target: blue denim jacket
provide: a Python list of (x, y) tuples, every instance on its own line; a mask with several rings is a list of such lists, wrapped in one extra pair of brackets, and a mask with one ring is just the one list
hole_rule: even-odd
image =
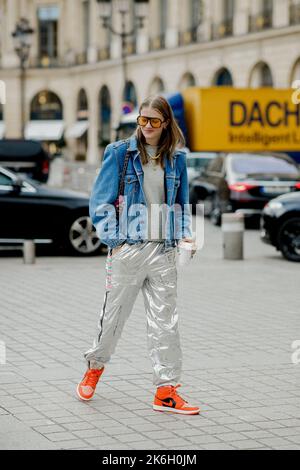
[[(143, 170), (135, 134), (128, 139), (109, 144), (106, 148), (103, 157), (102, 166), (94, 183), (90, 199), (90, 216), (101, 241), (111, 249), (125, 242), (129, 244), (139, 243), (147, 240), (147, 215), (144, 210), (147, 206), (145, 195), (143, 189)], [(165, 203), (169, 212), (167, 219), (164, 243), (166, 251), (177, 245), (179, 240), (186, 237), (192, 238), (191, 221), (191, 215), (189, 203), (189, 188), (185, 152), (176, 149), (171, 163), (166, 157), (164, 174), (165, 188)], [(125, 178), (125, 186), (124, 190), (125, 206), (120, 216), (120, 220), (116, 221), (115, 209), (113, 204), (118, 195), (119, 182), (127, 149), (130, 153), (130, 157)]]

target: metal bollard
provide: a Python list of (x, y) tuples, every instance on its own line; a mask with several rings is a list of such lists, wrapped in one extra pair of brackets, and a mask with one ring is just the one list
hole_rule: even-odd
[(24, 240), (23, 245), (23, 258), (24, 264), (34, 264), (35, 262), (35, 245), (34, 240)]
[(239, 260), (244, 259), (243, 246), (244, 224), (244, 215), (241, 213), (226, 213), (222, 215), (222, 221), (223, 243), (223, 255), (224, 259), (233, 260)]

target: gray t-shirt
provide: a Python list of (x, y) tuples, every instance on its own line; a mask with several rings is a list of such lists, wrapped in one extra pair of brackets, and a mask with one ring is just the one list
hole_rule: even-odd
[[(148, 240), (162, 241), (165, 238), (163, 229), (165, 220), (161, 205), (164, 204), (165, 199), (164, 188), (164, 171), (156, 160), (149, 159), (148, 163), (143, 165), (144, 177), (144, 182), (143, 187), (146, 199), (148, 214)], [(148, 156), (155, 156), (158, 150), (157, 146), (144, 145)]]

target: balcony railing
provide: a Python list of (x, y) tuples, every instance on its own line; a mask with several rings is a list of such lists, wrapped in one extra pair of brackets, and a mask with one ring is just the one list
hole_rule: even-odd
[(270, 28), (272, 28), (273, 22), (273, 11), (271, 10), (267, 10), (259, 13), (255, 15), (250, 15), (249, 18), (249, 32), (256, 32), (264, 30)]
[(44, 57), (30, 57), (29, 60), (29, 64), (28, 64), (30, 68), (57, 68), (66, 66), (62, 58), (54, 57), (42, 56)]
[(109, 60), (110, 58), (110, 48), (108, 45), (107, 47), (99, 49), (97, 53), (97, 57), (98, 61)]
[(219, 39), (234, 35), (233, 34), (233, 18), (229, 18), (217, 24), (212, 24), (211, 27), (211, 39)]
[(290, 7), (290, 14), (289, 12), (290, 20), (290, 24), (293, 25), (300, 24), (300, 4), (291, 4)]
[(136, 49), (137, 51), (136, 44), (136, 40), (134, 39), (130, 41), (127, 41), (126, 46), (126, 55), (131, 55), (136, 54)]
[(160, 50), (165, 48), (165, 36), (164, 34), (156, 37), (154, 37), (149, 39), (149, 50), (152, 51)]
[(197, 30), (197, 28), (195, 28), (185, 31), (180, 31), (179, 34), (179, 46), (183, 46), (195, 43), (198, 41)]
[(85, 52), (77, 53), (75, 56), (75, 65), (83, 65), (87, 63), (88, 62), (87, 51), (83, 51)]

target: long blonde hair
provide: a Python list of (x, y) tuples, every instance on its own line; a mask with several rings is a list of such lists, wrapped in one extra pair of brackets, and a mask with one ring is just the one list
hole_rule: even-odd
[[(145, 99), (140, 106), (139, 111), (140, 114), (144, 107), (150, 107), (161, 113), (164, 119), (165, 120), (169, 121), (167, 128), (163, 130), (158, 145), (158, 152), (160, 156), (157, 161), (163, 169), (164, 167), (164, 159), (166, 156), (171, 162), (174, 153), (177, 147), (185, 147), (185, 138), (175, 119), (172, 108), (168, 102), (163, 96), (155, 95), (156, 96), (151, 96)], [(147, 153), (145, 148), (146, 140), (139, 126), (138, 126), (135, 132), (137, 139), (138, 148), (140, 152), (142, 163), (146, 164), (148, 161)]]

